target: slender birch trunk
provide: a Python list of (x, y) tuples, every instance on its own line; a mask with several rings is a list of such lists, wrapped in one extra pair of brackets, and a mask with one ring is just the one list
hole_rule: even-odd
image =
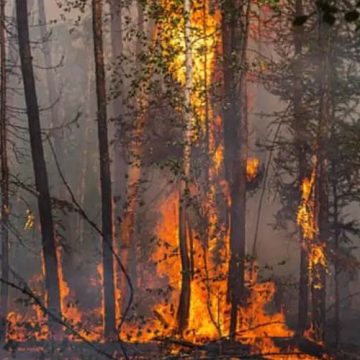
[(181, 287), (178, 311), (177, 315), (178, 325), (178, 329), (181, 335), (185, 331), (188, 325), (190, 308), (191, 290), (191, 275), (189, 249), (186, 226), (186, 210), (189, 199), (189, 184), (190, 178), (191, 156), (192, 126), (193, 119), (191, 98), (192, 90), (192, 60), (191, 37), (191, 0), (184, 0), (185, 24), (184, 34), (185, 40), (185, 88), (184, 119), (185, 125), (184, 136), (183, 159), (183, 172), (180, 187), (179, 231), (179, 244), (182, 274), (181, 275)]

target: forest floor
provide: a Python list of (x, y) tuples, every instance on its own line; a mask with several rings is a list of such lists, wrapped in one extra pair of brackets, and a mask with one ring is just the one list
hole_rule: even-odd
[[(67, 341), (60, 343), (52, 343), (48, 341), (39, 343), (8, 343), (0, 349), (0, 360), (93, 360), (112, 359), (121, 360), (125, 359), (121, 347), (119, 343), (108, 344), (100, 343), (93, 343), (91, 345), (80, 342), (73, 342)], [(216, 360), (254, 359), (253, 360), (267, 359), (284, 360), (284, 354), (280, 354), (267, 356), (251, 355), (246, 346), (239, 343), (225, 343), (220, 346), (225, 351), (220, 354), (228, 353), (224, 355), (219, 355), (219, 343), (210, 343), (200, 348), (185, 349), (173, 355), (168, 343), (154, 343), (142, 344), (124, 344), (128, 358), (134, 360)], [(326, 349), (308, 341), (297, 340), (302, 352), (310, 354), (319, 359), (324, 359), (326, 358), (319, 354), (330, 355), (326, 359), (343, 360), (360, 360), (360, 344), (348, 343), (343, 345), (340, 351), (336, 353), (331, 347)], [(284, 345), (285, 350), (290, 339), (284, 339), (279, 342)], [(291, 360), (302, 359), (303, 357), (292, 354)], [(360, 341), (358, 333), (353, 335)]]

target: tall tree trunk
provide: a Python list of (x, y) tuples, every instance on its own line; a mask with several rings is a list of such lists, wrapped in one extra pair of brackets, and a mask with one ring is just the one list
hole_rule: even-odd
[[(203, 67), (204, 89), (203, 87), (204, 95), (204, 111), (205, 133), (205, 140), (206, 164), (205, 177), (205, 191), (206, 195), (209, 191), (210, 183), (210, 168), (211, 164), (210, 143), (210, 128), (209, 105), (209, 93), (208, 84), (209, 80), (208, 67), (208, 50), (206, 41), (204, 42), (203, 59)], [(202, 11), (203, 13), (202, 18), (203, 16), (202, 28), (203, 32), (202, 36), (206, 39), (207, 33), (207, 25), (208, 7), (207, 5), (208, 1), (204, 1)], [(208, 235), (205, 240), (208, 241)]]
[[(124, 202), (126, 184), (125, 186), (126, 163), (124, 157), (124, 150), (123, 145), (121, 142), (121, 134), (123, 110), (123, 98), (122, 89), (118, 88), (116, 97), (112, 103), (112, 116), (114, 120), (114, 190), (115, 206), (114, 210), (115, 226), (115, 237), (117, 242), (121, 241), (120, 221), (122, 213), (122, 209)], [(111, 10), (111, 37), (112, 59), (115, 64), (119, 63), (123, 52), (122, 14), (122, 4), (116, 0), (112, 0), (110, 4)], [(120, 85), (122, 79), (117, 79)]]
[[(90, 166), (91, 161), (90, 160), (91, 155), (89, 150), (90, 146), (90, 130), (92, 125), (90, 119), (95, 112), (95, 106), (94, 102), (92, 98), (92, 94), (93, 83), (94, 79), (92, 75), (93, 62), (89, 58), (86, 64), (88, 69), (87, 74), (87, 90), (84, 96), (84, 103), (88, 103), (87, 111), (85, 115), (86, 120), (84, 124), (85, 130), (83, 141), (81, 162), (82, 166), (81, 170), (78, 191), (79, 204), (83, 209), (85, 204), (86, 187), (88, 183), (88, 174)], [(86, 221), (80, 213), (77, 218), (76, 230), (78, 228), (79, 240), (79, 245), (80, 247), (84, 246), (85, 232), (85, 225)]]
[[(46, 78), (48, 98), (51, 109), (50, 108), (52, 128), (58, 128), (60, 124), (56, 103), (56, 88), (54, 79), (50, 72), (53, 66), (53, 62), (50, 44), (47, 38), (47, 20), (45, 8), (45, 4), (44, 0), (38, 0), (38, 9), (39, 15), (40, 31), (42, 39), (43, 40), (41, 45), (44, 58), (45, 67), (47, 68), (47, 74)], [(56, 154), (61, 161), (60, 155), (62, 155), (62, 144), (61, 137), (58, 132), (62, 130), (60, 128), (56, 130), (54, 137), (54, 142)], [(59, 192), (59, 186), (57, 186), (58, 190)]]
[[(51, 126), (53, 129), (53, 135), (55, 154), (60, 166), (63, 162), (64, 151), (63, 132), (56, 102), (57, 98), (55, 81), (53, 72), (51, 71), (53, 67), (53, 61), (51, 48), (49, 39), (48, 38), (48, 27), (44, 0), (38, 0), (38, 15), (40, 27), (40, 32), (42, 40), (41, 48), (44, 58), (44, 63), (47, 70), (46, 73), (46, 80), (48, 100), (50, 108)], [(62, 255), (59, 259), (59, 266), (61, 266), (65, 277), (70, 285), (76, 277), (76, 273), (74, 270), (74, 258), (77, 252), (77, 245), (72, 241), (71, 220), (76, 218), (67, 214), (60, 213), (60, 219), (59, 219), (63, 226), (63, 229), (55, 223), (55, 232), (58, 234), (62, 232), (65, 239), (65, 244), (68, 245), (68, 251), (62, 251)], [(66, 194), (66, 190), (59, 175), (57, 177), (53, 186), (53, 190), (58, 198), (62, 198)]]
[[(294, 121), (295, 139), (298, 156), (298, 185), (300, 191), (300, 185), (306, 176), (306, 171), (307, 167), (305, 146), (306, 146), (304, 117), (302, 99), (303, 90), (302, 79), (302, 58), (303, 28), (300, 26), (296, 26), (294, 30), (295, 60), (294, 73), (294, 96), (293, 100), (294, 112)], [(302, 335), (306, 329), (307, 325), (308, 309), (308, 292), (309, 286), (308, 257), (308, 249), (306, 240), (301, 232), (300, 234), (300, 270), (299, 285), (298, 308), (298, 315), (297, 332)], [(303, 0), (296, 0), (295, 5), (295, 16), (298, 17), (303, 15)], [(301, 194), (299, 192), (299, 199), (301, 198)]]
[(246, 215), (246, 185), (247, 143), (248, 136), (246, 106), (246, 72), (244, 68), (246, 64), (246, 55), (250, 1), (227, 0), (223, 2), (222, 17), (222, 34), (224, 62), (223, 66), (224, 80), (224, 94), (223, 117), (224, 122), (225, 170), (226, 178), (231, 190), (230, 227), (230, 259), (228, 281), (228, 293), (231, 306), (230, 337), (234, 339), (237, 327), (238, 307), (245, 301), (245, 286), (244, 282), (245, 268), (245, 247), (246, 241), (245, 237)]
[(107, 340), (114, 340), (116, 336), (115, 294), (114, 283), (113, 252), (113, 241), (111, 180), (107, 125), (107, 105), (103, 46), (102, 19), (102, 0), (92, 0), (93, 31), (96, 83), (97, 104), (99, 153), (100, 167), (101, 200), (102, 208), (102, 225), (103, 239), (102, 243), (103, 261), (103, 277), (104, 281), (103, 285), (104, 307), (104, 335)]
[[(328, 183), (327, 160), (327, 152), (329, 131), (330, 119), (329, 84), (329, 40), (330, 32), (329, 25), (325, 23), (322, 17), (322, 13), (319, 9), (319, 21), (320, 67), (319, 71), (320, 75), (320, 86), (319, 90), (320, 94), (319, 113), (318, 142), (318, 170), (316, 182), (316, 212), (319, 231), (317, 241), (317, 245), (322, 246), (324, 251), (329, 237), (328, 212)], [(326, 301), (326, 277), (325, 266), (319, 262), (313, 269), (311, 289), (312, 293), (312, 324), (316, 341), (325, 341)]]
[[(136, 216), (138, 209), (139, 197), (141, 182), (143, 171), (144, 143), (144, 133), (148, 115), (149, 97), (147, 93), (148, 82), (138, 84), (140, 88), (135, 100), (136, 102), (135, 106), (137, 113), (133, 123), (133, 127), (131, 131), (128, 154), (129, 158), (127, 171), (126, 192), (126, 206), (123, 211), (121, 229), (122, 242), (121, 246), (122, 250), (122, 257), (135, 286), (137, 286), (137, 274), (136, 270), (137, 264), (137, 242), (134, 236), (136, 221)], [(144, 66), (141, 59), (141, 53), (143, 44), (144, 22), (143, 5), (141, 1), (137, 1), (137, 23), (138, 35), (136, 41), (136, 76), (140, 78), (144, 72)], [(123, 288), (127, 285), (124, 278), (123, 283)], [(125, 296), (123, 301), (128, 302)]]
[(180, 187), (179, 231), (179, 244), (181, 264), (181, 286), (179, 304), (177, 316), (179, 333), (182, 334), (188, 325), (190, 308), (191, 290), (191, 274), (189, 252), (189, 248), (187, 236), (186, 221), (186, 210), (189, 199), (189, 186), (190, 177), (191, 155), (192, 125), (192, 104), (191, 100), (192, 86), (192, 60), (191, 37), (191, 0), (184, 0), (185, 26), (184, 32), (185, 40), (185, 91), (184, 118), (185, 124), (183, 156), (183, 172)]
[[(113, 130), (113, 138), (114, 142), (113, 153), (113, 173), (114, 195), (114, 233), (116, 249), (119, 249), (122, 240), (121, 229), (121, 224), (122, 212), (125, 201), (126, 175), (126, 169), (127, 167), (124, 156), (124, 148), (121, 140), (123, 109), (123, 97), (121, 85), (118, 86), (116, 98), (112, 101), (112, 117), (114, 121)], [(123, 53), (122, 11), (122, 3), (116, 0), (110, 1), (111, 21), (110, 25), (111, 37), (112, 59), (116, 67), (121, 61), (121, 57)], [(117, 303), (117, 309), (121, 309), (121, 303), (125, 298), (124, 293), (127, 285), (125, 277), (123, 274), (116, 273), (116, 286), (118, 290), (122, 288), (121, 295), (121, 299), (116, 299)], [(122, 84), (121, 79), (117, 79), (119, 84)]]
[[(60, 296), (58, 272), (58, 262), (56, 252), (56, 247), (50, 195), (49, 191), (48, 178), (41, 135), (40, 117), (35, 82), (33, 69), (29, 35), (27, 1), (17, 0), (16, 2), (19, 49), (26, 105), (27, 111), (31, 150), (34, 170), (36, 190), (38, 194), (38, 203), (42, 240), (42, 245), (45, 273), (45, 284), (47, 296), (47, 305), (49, 310), (60, 316), (61, 312), (60, 303)], [(56, 336), (60, 336), (61, 327), (49, 318), (50, 331)]]
[(340, 238), (339, 219), (339, 208), (338, 204), (339, 200), (338, 195), (338, 185), (336, 179), (336, 164), (334, 160), (332, 163), (332, 192), (334, 204), (333, 205), (333, 217), (334, 239), (334, 252), (335, 256), (334, 265), (335, 299), (335, 325), (334, 323), (335, 331), (335, 347), (338, 351), (340, 345), (341, 337), (340, 309), (340, 300), (339, 277), (340, 272), (339, 259), (339, 242)]
[[(2, 251), (1, 262), (1, 275), (3, 280), (7, 281), (9, 276), (9, 255), (8, 230), (9, 208), (9, 174), (7, 156), (7, 127), (6, 112), (7, 80), (6, 67), (5, 20), (5, 0), (1, 0), (0, 3), (0, 146), (1, 168), (1, 247)], [(1, 286), (0, 301), (0, 332), (1, 340), (6, 339), (6, 326), (8, 307), (8, 286), (3, 283)]]

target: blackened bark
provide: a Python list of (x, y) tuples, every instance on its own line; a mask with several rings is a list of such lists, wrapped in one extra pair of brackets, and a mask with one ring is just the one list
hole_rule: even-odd
[(47, 74), (46, 79), (49, 102), (51, 106), (50, 113), (51, 111), (51, 117), (52, 127), (57, 128), (56, 132), (54, 136), (54, 142), (56, 154), (59, 160), (61, 159), (60, 155), (62, 155), (62, 142), (61, 135), (59, 135), (59, 131), (63, 131), (61, 129), (56, 103), (56, 89), (55, 82), (53, 76), (51, 76), (50, 71), (53, 65), (51, 49), (48, 39), (46, 39), (47, 35), (47, 20), (44, 0), (38, 0), (38, 9), (39, 15), (40, 31), (42, 39), (42, 50), (44, 57), (44, 62), (47, 69)]
[(179, 245), (181, 265), (181, 285), (179, 303), (177, 315), (178, 327), (179, 333), (182, 334), (186, 329), (188, 325), (189, 317), (190, 306), (191, 292), (191, 266), (190, 262), (188, 241), (186, 225), (186, 201), (182, 195), (185, 190), (182, 186), (180, 197), (183, 200), (180, 202), (179, 221)]
[[(320, 64), (319, 72), (320, 76), (320, 85), (319, 90), (320, 94), (319, 113), (318, 142), (318, 170), (316, 182), (316, 212), (319, 231), (316, 243), (324, 248), (328, 242), (329, 234), (329, 226), (328, 222), (329, 212), (328, 177), (327, 164), (328, 162), (327, 157), (328, 139), (329, 135), (330, 117), (329, 84), (329, 40), (330, 32), (329, 25), (324, 22), (323, 15), (319, 10), (319, 42), (320, 46), (319, 50)], [(321, 264), (316, 264), (313, 269), (311, 290), (312, 294), (312, 323), (315, 340), (322, 342), (325, 340), (326, 302), (326, 268)]]
[[(126, 176), (127, 166), (124, 155), (125, 151), (122, 141), (122, 135), (123, 97), (121, 79), (117, 79), (119, 88), (116, 89), (116, 97), (112, 103), (112, 116), (114, 121), (113, 136), (114, 140), (113, 155), (114, 162), (113, 166), (114, 202), (114, 229), (115, 248), (119, 249), (122, 242), (122, 228), (121, 223), (125, 201), (126, 185)], [(122, 11), (122, 3), (116, 0), (110, 1), (111, 21), (110, 25), (111, 35), (112, 60), (116, 65), (121, 64), (121, 57), (123, 53)], [(123, 274), (116, 273), (116, 283), (117, 288), (121, 289), (121, 299), (116, 299), (118, 308), (124, 308), (121, 304), (127, 303), (127, 281)], [(126, 260), (121, 256), (123, 264), (126, 268)]]
[[(124, 150), (123, 145), (121, 142), (122, 138), (121, 127), (123, 112), (123, 95), (121, 85), (118, 86), (120, 87), (116, 89), (116, 97), (113, 101), (112, 106), (112, 116), (114, 120), (114, 188), (115, 206), (114, 210), (115, 224), (115, 237), (117, 242), (121, 241), (120, 221), (122, 214), (122, 209), (125, 202), (126, 174), (126, 170), (127, 166), (124, 157)], [(121, 63), (121, 58), (123, 51), (122, 15), (122, 3), (116, 0), (112, 0), (110, 4), (111, 12), (111, 37), (112, 59), (116, 66)], [(121, 84), (120, 78), (116, 80)]]
[(334, 263), (335, 301), (335, 325), (334, 323), (335, 331), (335, 347), (338, 351), (340, 345), (341, 339), (341, 334), (340, 311), (340, 301), (339, 276), (340, 272), (339, 255), (339, 242), (340, 238), (339, 215), (339, 208), (338, 185), (336, 179), (336, 164), (334, 160), (332, 163), (332, 194), (334, 203), (333, 204), (333, 217), (334, 239), (334, 254), (335, 258)]
[[(5, 21), (5, 0), (1, 0), (0, 3), (0, 146), (1, 168), (1, 247), (2, 251), (1, 260), (1, 276), (4, 281), (8, 281), (9, 275), (9, 255), (8, 251), (9, 247), (8, 238), (9, 201), (9, 176), (7, 156), (7, 131), (6, 108), (7, 82), (6, 66)], [(3, 341), (6, 337), (6, 325), (8, 309), (8, 286), (4, 283), (2, 283), (0, 297), (0, 336)]]
[(186, 216), (190, 193), (189, 189), (191, 158), (192, 124), (192, 104), (191, 100), (192, 86), (192, 69), (191, 32), (191, 0), (184, 0), (185, 24), (184, 34), (185, 38), (185, 96), (184, 117), (185, 123), (183, 155), (183, 171), (180, 188), (179, 230), (179, 245), (181, 265), (181, 284), (179, 304), (177, 316), (179, 333), (182, 334), (188, 325), (190, 311), (191, 291), (191, 274), (188, 239), (186, 226), (187, 214)]
[[(56, 252), (56, 247), (50, 195), (49, 191), (48, 178), (41, 135), (40, 117), (35, 82), (33, 69), (29, 35), (27, 1), (17, 0), (16, 3), (18, 36), (19, 42), (19, 49), (27, 112), (30, 137), (30, 141), (34, 172), (36, 190), (38, 194), (38, 203), (42, 240), (42, 249), (44, 262), (45, 276), (45, 284), (47, 295), (47, 305), (49, 310), (60, 316), (61, 312), (60, 303), (60, 297), (58, 273), (58, 262)], [(56, 336), (60, 335), (61, 327), (49, 319), (50, 331)]]
[(228, 294), (231, 306), (230, 337), (234, 339), (237, 327), (238, 313), (238, 306), (245, 301), (245, 255), (246, 233), (245, 229), (246, 223), (246, 175), (247, 153), (247, 140), (248, 136), (246, 106), (246, 55), (248, 24), (248, 16), (251, 2), (238, 0), (227, 0), (223, 2), (222, 15), (223, 67), (224, 94), (223, 117), (224, 122), (225, 168), (226, 178), (231, 190), (230, 231), (230, 262), (228, 280)]
[(102, 226), (103, 238), (102, 242), (103, 262), (103, 272), (104, 320), (104, 335), (106, 340), (114, 340), (116, 336), (115, 292), (114, 285), (113, 250), (112, 204), (110, 164), (107, 125), (107, 104), (105, 78), (105, 74), (102, 31), (102, 0), (92, 0), (93, 30), (96, 83), (98, 126), (99, 156), (100, 164), (100, 179), (101, 193), (102, 215)]
[(309, 259), (306, 241), (301, 234), (300, 263), (299, 289), (298, 306), (298, 317), (297, 330), (298, 334), (302, 335), (307, 328), (308, 320), (308, 310), (309, 288), (309, 273), (308, 269)]
[[(295, 140), (298, 156), (298, 176), (299, 202), (301, 198), (301, 182), (305, 179), (307, 166), (306, 159), (306, 134), (304, 114), (303, 101), (302, 96), (303, 92), (302, 77), (302, 63), (303, 27), (297, 25), (294, 29), (295, 61), (294, 72), (294, 98), (293, 102), (294, 110), (294, 120)], [(297, 330), (298, 334), (302, 335), (306, 329), (307, 325), (309, 288), (308, 253), (308, 249), (306, 240), (300, 231), (300, 270), (299, 283), (298, 306), (298, 317)], [(298, 17), (303, 15), (303, 4), (302, 0), (296, 0), (295, 7), (295, 16)]]
[[(321, 264), (316, 264), (313, 268), (313, 272), (312, 276), (313, 280), (311, 288), (312, 298), (312, 325), (314, 332), (314, 340), (321, 342), (325, 340), (326, 303), (326, 268)], [(328, 188), (327, 171), (324, 159), (319, 163), (319, 173), (317, 181), (317, 187), (318, 191), (316, 200), (318, 207), (317, 211), (318, 215), (319, 233), (317, 241), (319, 245), (323, 246), (327, 243), (328, 235)]]
[[(48, 34), (48, 27), (44, 0), (38, 0), (38, 12), (41, 38), (42, 38), (41, 48), (44, 58), (44, 63), (47, 70), (46, 73), (46, 80), (48, 100), (50, 108), (51, 124), (52, 128), (56, 129), (53, 133), (54, 146), (57, 159), (61, 165), (64, 153), (63, 131), (56, 102), (56, 87), (54, 77), (51, 71), (53, 64), (50, 42), (47, 38)], [(59, 227), (55, 222), (55, 233), (59, 234), (61, 231), (65, 237), (66, 245), (69, 247), (70, 251), (63, 251), (62, 255), (59, 259), (59, 264), (65, 277), (71, 288), (73, 288), (73, 283), (76, 284), (76, 276), (77, 272), (75, 270), (74, 258), (78, 250), (77, 247), (77, 243), (72, 242), (71, 219), (76, 219), (76, 218), (65, 213), (61, 212), (56, 216), (60, 219), (58, 221), (64, 225)], [(66, 192), (65, 187), (60, 177), (58, 175), (53, 186), (53, 191), (60, 200)]]

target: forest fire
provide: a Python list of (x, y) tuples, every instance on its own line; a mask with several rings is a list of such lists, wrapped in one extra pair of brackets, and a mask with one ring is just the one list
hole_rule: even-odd
[(326, 268), (327, 264), (325, 253), (325, 245), (320, 243), (315, 242), (319, 232), (317, 221), (315, 193), (316, 189), (315, 187), (316, 171), (317, 162), (315, 161), (310, 179), (305, 178), (301, 186), (302, 190), (302, 198), (297, 215), (297, 222), (301, 229), (303, 235), (307, 242), (309, 257), (309, 262), (308, 266), (310, 274), (310, 280), (315, 282), (315, 287), (320, 287), (322, 286), (318, 279), (316, 281), (311, 277), (318, 277), (316, 266), (319, 265), (324, 268)]
[(247, 161), (247, 168), (246, 166), (247, 178), (248, 182), (250, 182), (255, 179), (258, 174), (260, 161), (256, 158), (248, 158)]
[[(360, 19), (354, 0), (341, 9), (324, 1), (248, 1), (172, 0), (123, 2), (115, 0), (67, 1), (0, 1), (0, 244), (0, 358), (38, 359), (151, 359), (176, 357), (216, 359), (250, 358), (282, 360), (347, 359), (345, 328), (354, 312), (349, 303), (358, 296), (353, 280), (360, 268), (354, 243), (360, 231), (354, 212), (360, 195), (358, 176), (358, 126), (352, 115), (356, 91), (346, 74), (353, 73), (355, 53), (346, 48), (339, 52), (339, 44), (357, 44), (349, 30)], [(333, 82), (341, 80), (341, 98)], [(50, 42), (53, 32), (59, 38)]]

